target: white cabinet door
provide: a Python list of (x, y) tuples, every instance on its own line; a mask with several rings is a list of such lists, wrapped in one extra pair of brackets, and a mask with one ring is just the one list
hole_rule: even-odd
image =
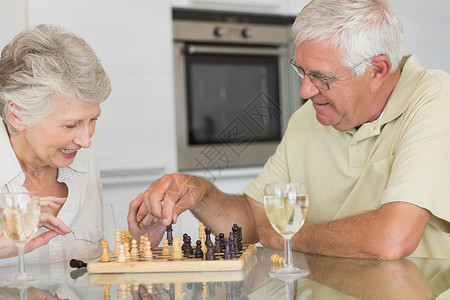
[(97, 129), (93, 139), (92, 146), (102, 171), (116, 170), (115, 174), (120, 176), (122, 171), (129, 175), (135, 175), (134, 171), (141, 173), (155, 173), (176, 170), (175, 114), (173, 88), (171, 9), (168, 1), (146, 0), (116, 1), (96, 0), (31, 0), (29, 4), (29, 22), (31, 27), (41, 23), (49, 23), (63, 26), (82, 37), (90, 44), (101, 60), (112, 82), (112, 92), (108, 100), (101, 105), (102, 113), (97, 123)]

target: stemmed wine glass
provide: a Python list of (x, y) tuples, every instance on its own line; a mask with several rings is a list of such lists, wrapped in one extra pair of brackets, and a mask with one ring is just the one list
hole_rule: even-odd
[(37, 282), (39, 280), (29, 276), (25, 273), (24, 250), (25, 245), (33, 236), (36, 232), (40, 218), (40, 198), (38, 192), (21, 192), (17, 193), (0, 193), (0, 206), (1, 226), (4, 233), (10, 238), (11, 238), (18, 249), (19, 269), (19, 274), (10, 280), (5, 281), (5, 285), (24, 286)]
[(297, 268), (293, 266), (291, 244), (291, 239), (294, 235), (300, 229), (304, 222), (308, 206), (308, 196), (306, 192), (306, 188), (304, 183), (272, 183), (265, 186), (264, 206), (268, 219), (272, 226), (284, 239), (284, 251), (285, 263), (283, 267), (270, 274), (273, 277), (281, 279), (293, 279), (309, 275), (308, 271)]

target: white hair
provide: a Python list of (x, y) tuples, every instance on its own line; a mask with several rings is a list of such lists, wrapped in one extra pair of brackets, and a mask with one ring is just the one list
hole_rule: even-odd
[(392, 64), (391, 73), (397, 70), (402, 59), (403, 45), (403, 30), (401, 21), (389, 0), (311, 0), (297, 16), (293, 26), (294, 41), (297, 46), (304, 41), (312, 41), (316, 42), (323, 41), (330, 43), (330, 46), (334, 47), (341, 56), (341, 64), (349, 68), (363, 62), (353, 73), (358, 76), (362, 75), (370, 64), (369, 59), (379, 55), (383, 55), (389, 58)]
[(21, 123), (27, 125), (32, 125), (51, 114), (55, 106), (54, 95), (66, 98), (75, 98), (87, 104), (99, 104), (109, 96), (111, 89), (110, 81), (99, 60), (89, 45), (82, 39), (70, 33), (65, 32), (62, 28), (48, 25), (40, 25), (33, 29), (26, 30), (20, 33), (3, 49), (0, 59), (0, 114), (10, 133), (14, 134), (18, 131), (11, 125), (8, 115), (8, 104), (11, 100), (19, 108), (13, 110)]

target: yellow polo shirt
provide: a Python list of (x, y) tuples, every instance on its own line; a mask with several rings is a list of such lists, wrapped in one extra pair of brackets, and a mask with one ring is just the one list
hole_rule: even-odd
[(402, 71), (401, 78), (388, 101), (383, 114), (378, 120), (364, 124), (357, 130), (339, 131), (330, 126), (323, 126), (316, 119), (314, 110), (310, 102), (303, 105), (291, 118), (286, 132), (274, 155), (267, 161), (261, 174), (245, 188), (244, 193), (263, 204), (264, 184), (274, 182), (305, 182), (309, 196), (310, 204), (306, 221), (313, 223), (329, 221), (371, 210), (375, 210), (385, 203), (400, 201), (414, 204), (429, 210), (432, 215), (418, 247), (412, 256), (450, 258), (450, 75), (440, 70), (424, 70), (415, 57), (411, 55), (404, 57), (401, 67)]

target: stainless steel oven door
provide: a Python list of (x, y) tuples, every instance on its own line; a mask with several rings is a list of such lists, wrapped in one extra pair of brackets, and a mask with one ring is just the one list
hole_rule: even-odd
[(269, 156), (273, 154), (285, 130), (287, 120), (291, 113), (288, 88), (288, 49), (283, 45), (275, 46), (232, 46), (228, 45), (194, 44), (183, 42), (174, 42), (174, 47), (176, 111), (177, 113), (177, 135), (178, 165), (180, 170), (197, 170), (224, 169), (234, 167), (263, 165)]

